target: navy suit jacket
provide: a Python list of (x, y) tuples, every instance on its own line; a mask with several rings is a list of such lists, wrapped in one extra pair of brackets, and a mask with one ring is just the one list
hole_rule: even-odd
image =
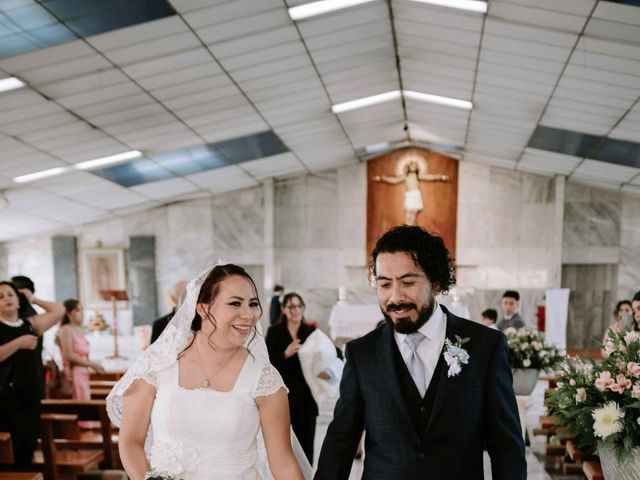
[(470, 340), (463, 346), (470, 355), (469, 362), (457, 376), (448, 377), (446, 363), (435, 380), (438, 384), (430, 418), (424, 431), (420, 433), (411, 421), (394, 362), (396, 344), (391, 327), (387, 323), (364, 336), (347, 344), (346, 363), (340, 387), (340, 397), (335, 407), (334, 418), (328, 428), (319, 459), (315, 480), (347, 480), (360, 437), (365, 429), (365, 458), (363, 479), (371, 480), (414, 479), (445, 480), (483, 480), (483, 451), (485, 447), (491, 455), (493, 480), (526, 480), (526, 466), (524, 446), (508, 360), (506, 337), (498, 331), (456, 316), (442, 307), (447, 317), (446, 337), (455, 342), (456, 335)]

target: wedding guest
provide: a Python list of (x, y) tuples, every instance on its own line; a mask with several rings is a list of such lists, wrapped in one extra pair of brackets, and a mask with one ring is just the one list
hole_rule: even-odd
[(56, 342), (60, 348), (63, 361), (63, 374), (73, 387), (72, 399), (81, 400), (90, 400), (90, 368), (99, 373), (104, 373), (104, 368), (98, 363), (89, 360), (89, 342), (84, 334), (83, 323), (83, 307), (77, 299), (68, 299), (63, 302), (66, 311), (56, 338)]
[(520, 297), (519, 292), (513, 290), (509, 290), (503, 293), (501, 304), (502, 305), (503, 317), (501, 321), (497, 325), (499, 330), (504, 332), (506, 329), (511, 327), (517, 329), (525, 328), (525, 323), (518, 311)]
[[(304, 377), (300, 361), (297, 353), (308, 337), (316, 328), (308, 324), (304, 317), (305, 303), (301, 296), (293, 291), (284, 295), (282, 302), (282, 314), (279, 323), (270, 327), (267, 332), (266, 341), (270, 359), (273, 365), (280, 373), (289, 391), (289, 409), (292, 427), (310, 463), (313, 461), (313, 452), (318, 406)], [(317, 375), (321, 379), (329, 381), (331, 377), (329, 371), (324, 371)], [(342, 356), (338, 349), (338, 356)]]
[(481, 323), (489, 327), (497, 330), (498, 328), (496, 324), (498, 315), (496, 309), (487, 309), (481, 313)]
[(63, 319), (65, 309), (62, 305), (30, 297), (29, 302), (44, 309), (45, 313), (20, 318), (19, 313), (20, 306), (18, 290), (12, 282), (2, 281), (0, 285), (0, 431), (10, 432), (14, 453), (14, 469), (20, 471), (31, 470), (32, 457), (36, 447), (36, 441), (40, 434), (41, 361), (36, 352), (38, 336)]
[(151, 343), (155, 342), (164, 330), (176, 311), (177, 306), (181, 297), (185, 290), (187, 283), (186, 281), (177, 281), (168, 292), (169, 300), (172, 306), (172, 310), (166, 315), (155, 320), (152, 326)]
[(633, 327), (634, 331), (640, 331), (640, 290), (633, 295), (632, 301), (632, 306), (634, 317), (634, 323)]
[[(32, 279), (23, 275), (19, 275), (11, 277), (11, 282), (18, 288), (20, 302), (19, 313), (19, 318), (26, 318), (34, 316), (38, 314), (32, 305), (29, 299), (35, 294), (35, 285)], [(40, 372), (40, 384), (41, 398), (45, 398), (45, 367), (42, 359), (43, 355), (44, 345), (43, 336), (38, 336), (38, 344), (36, 348), (36, 354), (40, 360), (39, 364)]]
[(284, 288), (282, 285), (276, 284), (273, 289), (274, 293), (271, 298), (269, 315), (270, 321), (270, 325), (276, 324), (280, 319), (282, 314), (281, 303), (281, 298), (284, 293)]
[[(122, 464), (131, 480), (149, 478), (220, 479), (248, 479), (271, 478), (268, 471), (262, 474), (258, 462), (262, 459), (258, 445), (258, 432), (262, 430), (270, 474), (277, 479), (303, 480), (302, 473), (292, 449), (286, 389), (281, 377), (268, 360), (267, 350), (257, 324), (262, 311), (255, 284), (244, 268), (228, 263), (208, 269), (188, 284), (185, 298), (167, 327), (161, 341), (152, 344), (137, 359), (107, 397), (107, 407), (111, 420), (120, 427), (119, 447)], [(147, 439), (148, 431), (153, 431), (153, 439)]]

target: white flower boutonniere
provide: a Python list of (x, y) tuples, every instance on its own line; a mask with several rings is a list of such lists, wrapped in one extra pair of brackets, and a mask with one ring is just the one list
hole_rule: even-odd
[(458, 375), (462, 369), (462, 365), (467, 365), (470, 357), (468, 353), (462, 346), (471, 339), (467, 338), (462, 338), (456, 335), (455, 337), (457, 341), (454, 344), (450, 339), (445, 339), (446, 350), (443, 354), (448, 367), (448, 377), (452, 377)]

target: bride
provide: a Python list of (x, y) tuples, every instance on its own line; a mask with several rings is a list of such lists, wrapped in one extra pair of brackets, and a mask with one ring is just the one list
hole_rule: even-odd
[[(304, 462), (304, 453), (293, 451), (286, 388), (279, 374), (269, 362), (265, 344), (256, 323), (262, 312), (254, 282), (242, 267), (226, 264), (210, 268), (189, 283), (184, 301), (159, 339), (141, 355), (114, 388), (107, 399), (107, 408), (112, 421), (120, 426), (119, 447), (122, 463), (131, 480), (142, 480), (146, 478), (193, 480), (217, 479), (234, 480), (256, 480), (261, 478), (290, 479), (301, 480), (303, 476), (298, 460)], [(259, 447), (263, 438), (268, 465), (260, 468)], [(302, 464), (306, 475), (310, 473), (310, 466)]]

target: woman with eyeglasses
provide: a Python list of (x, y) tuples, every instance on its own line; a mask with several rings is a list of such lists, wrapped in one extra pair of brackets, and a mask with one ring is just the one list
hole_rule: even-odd
[[(292, 427), (310, 463), (313, 463), (313, 451), (316, 421), (318, 414), (318, 407), (305, 380), (297, 353), (309, 335), (314, 331), (315, 327), (307, 324), (304, 317), (305, 303), (301, 296), (293, 291), (284, 295), (282, 302), (282, 314), (279, 322), (269, 328), (266, 337), (266, 342), (271, 363), (279, 372), (289, 390), (289, 408)], [(330, 380), (329, 372), (324, 371), (317, 375), (324, 380)]]

